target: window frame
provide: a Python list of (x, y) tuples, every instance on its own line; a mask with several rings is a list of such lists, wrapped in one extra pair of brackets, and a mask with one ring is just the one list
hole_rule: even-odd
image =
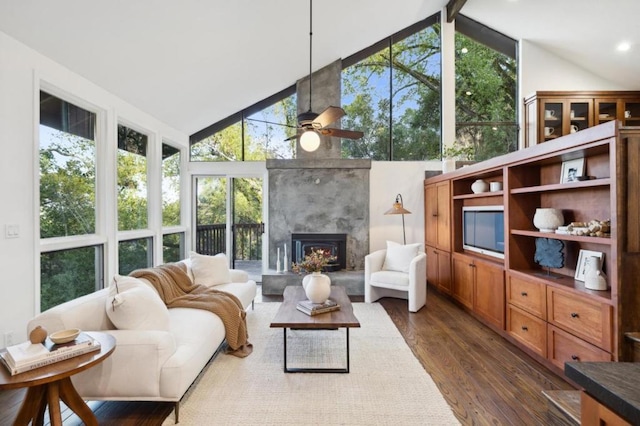
[(34, 118), (34, 205), (39, 207), (35, 209), (34, 228), (34, 237), (36, 241), (35, 260), (35, 287), (34, 308), (36, 313), (41, 311), (41, 264), (42, 254), (60, 251), (100, 246), (102, 255), (101, 265), (94, 265), (99, 273), (99, 280), (96, 284), (96, 288), (104, 288), (108, 265), (107, 243), (108, 239), (106, 233), (107, 214), (105, 209), (108, 204), (102, 195), (105, 187), (106, 168), (103, 159), (107, 154), (106, 139), (106, 120), (107, 114), (106, 110), (46, 81), (34, 78), (34, 105), (40, 105), (40, 92), (44, 92), (95, 114), (95, 180), (95, 224), (94, 233), (90, 234), (40, 238), (40, 128), (40, 107), (33, 108)]

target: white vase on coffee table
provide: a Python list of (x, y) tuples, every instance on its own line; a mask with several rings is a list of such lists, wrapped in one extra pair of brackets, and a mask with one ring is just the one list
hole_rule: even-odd
[(313, 303), (324, 303), (329, 298), (331, 291), (331, 281), (329, 277), (319, 272), (313, 272), (304, 277), (302, 283), (307, 298)]

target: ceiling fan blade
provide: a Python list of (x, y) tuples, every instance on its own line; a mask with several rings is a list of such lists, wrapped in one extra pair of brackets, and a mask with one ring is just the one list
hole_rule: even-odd
[(320, 133), (325, 136), (338, 137), (350, 139), (359, 139), (363, 137), (364, 133), (360, 131), (347, 130), (341, 129), (328, 128), (324, 128), (319, 130)]
[(284, 140), (284, 141), (288, 141), (299, 138), (300, 134), (298, 134), (300, 133), (296, 134), (285, 139)]
[(342, 117), (346, 114), (342, 108), (333, 106), (329, 106), (313, 120), (315, 124), (319, 124), (320, 128), (325, 127), (334, 122)]

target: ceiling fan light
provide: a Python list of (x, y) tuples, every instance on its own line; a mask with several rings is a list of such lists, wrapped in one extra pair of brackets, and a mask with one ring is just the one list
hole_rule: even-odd
[(320, 136), (313, 130), (307, 130), (300, 136), (300, 144), (303, 149), (308, 152), (312, 152), (318, 149), (320, 142)]

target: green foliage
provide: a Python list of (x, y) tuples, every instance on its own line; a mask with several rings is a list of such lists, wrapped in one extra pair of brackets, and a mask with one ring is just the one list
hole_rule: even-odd
[(162, 190), (162, 216), (163, 226), (175, 226), (180, 225), (180, 151), (163, 159), (162, 164), (163, 173)]
[(40, 171), (40, 232), (41, 238), (45, 238), (91, 234), (95, 232), (95, 142), (67, 133), (41, 126)]
[(516, 61), (505, 55), (475, 41), (457, 32), (455, 39), (456, 49), (456, 145), (454, 149), (458, 151), (460, 159), (480, 161), (495, 157), (517, 149), (516, 108)]
[[(343, 107), (348, 116), (343, 119), (343, 127), (363, 131), (366, 135), (358, 141), (342, 141), (343, 158), (370, 158), (376, 160), (422, 160), (440, 156), (440, 52), (439, 27), (433, 26), (418, 32), (368, 57), (343, 71)], [(393, 152), (389, 151), (391, 138), (393, 142)]]
[(126, 275), (134, 270), (152, 266), (151, 255), (151, 238), (142, 238), (133, 240), (121, 241), (118, 244), (118, 255), (119, 275)]
[[(343, 120), (343, 127), (361, 130), (366, 136), (356, 141), (345, 140), (342, 144), (343, 158), (370, 158), (376, 160), (424, 160), (441, 158), (440, 105), (440, 27), (436, 24), (402, 40), (376, 53), (343, 71), (343, 107), (348, 115)], [(457, 134), (455, 147), (448, 149), (447, 155), (479, 161), (515, 150), (517, 137), (516, 118), (516, 61), (459, 33), (456, 36), (456, 110)], [(392, 139), (393, 152), (388, 151)], [(464, 46), (468, 53), (461, 53)]]
[(96, 251), (101, 252), (97, 247), (90, 246), (76, 249), (44, 253), (41, 254), (41, 310), (43, 311), (59, 304), (92, 292), (98, 288), (98, 270), (103, 264), (96, 265), (97, 256)]

